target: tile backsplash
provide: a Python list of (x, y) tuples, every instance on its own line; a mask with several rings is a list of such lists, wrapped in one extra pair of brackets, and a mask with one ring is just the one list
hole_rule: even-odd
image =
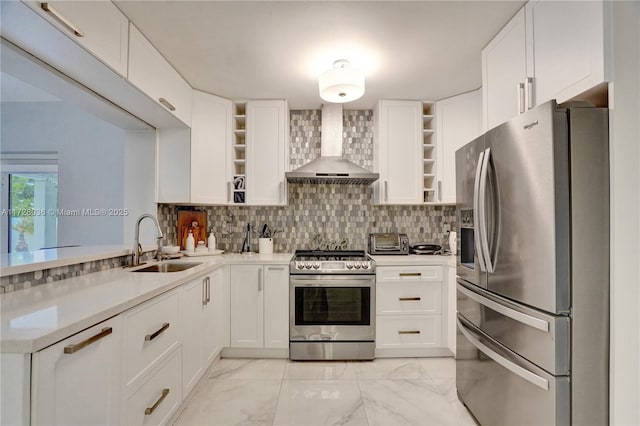
[[(289, 184), (289, 205), (280, 207), (272, 206), (215, 206), (187, 207), (165, 204), (158, 205), (158, 218), (169, 243), (177, 243), (177, 211), (182, 208), (206, 211), (210, 226), (216, 234), (219, 248), (232, 252), (240, 251), (247, 223), (252, 223), (257, 231), (266, 223), (273, 229), (280, 231), (274, 237), (274, 251), (279, 252), (290, 252), (296, 249), (314, 248), (314, 236), (321, 235), (325, 240), (334, 241), (348, 240), (348, 247), (354, 249), (365, 249), (367, 234), (373, 232), (399, 232), (408, 234), (411, 243), (427, 242), (440, 243), (445, 237), (442, 224), (449, 223), (455, 229), (455, 206), (412, 205), (408, 206), (377, 206), (372, 204), (373, 187), (358, 185)], [(291, 110), (290, 115), (290, 165), (293, 170), (320, 156), (321, 110)], [(343, 111), (343, 155), (363, 167), (373, 170), (373, 112), (369, 110)], [(257, 248), (257, 235), (253, 234), (251, 249)]]

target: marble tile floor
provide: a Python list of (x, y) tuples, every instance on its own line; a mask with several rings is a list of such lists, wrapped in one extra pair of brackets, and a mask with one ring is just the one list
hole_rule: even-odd
[(466, 409), (457, 399), (455, 388), (455, 363), (453, 358), (403, 358), (356, 362), (298, 362), (282, 359), (222, 359), (215, 366), (206, 382), (177, 419), (175, 424), (180, 426), (211, 425), (366, 425), (379, 426), (412, 425), (420, 426), (435, 425), (475, 426), (475, 422)]

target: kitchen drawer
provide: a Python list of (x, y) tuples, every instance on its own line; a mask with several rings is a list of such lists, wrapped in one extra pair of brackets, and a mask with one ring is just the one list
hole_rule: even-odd
[(129, 385), (156, 360), (172, 346), (177, 343), (179, 337), (178, 322), (178, 293), (174, 291), (169, 294), (156, 297), (125, 313), (124, 317), (125, 337), (124, 347), (125, 367), (125, 385)]
[(386, 266), (382, 267), (378, 267), (376, 276), (378, 284), (389, 281), (399, 281), (403, 282), (408, 281), (443, 281), (443, 270), (442, 266), (397, 266), (389, 267)]
[(377, 283), (376, 296), (376, 315), (399, 314), (440, 314), (442, 302), (442, 283), (435, 281), (428, 281), (426, 282), (414, 280), (405, 282), (385, 281)]
[(137, 390), (128, 397), (125, 403), (125, 425), (158, 425), (165, 424), (180, 404), (182, 400), (181, 384), (181, 351), (178, 346), (171, 355)]
[(425, 348), (439, 347), (442, 346), (442, 331), (441, 316), (437, 315), (404, 315), (400, 316), (376, 316), (376, 348), (380, 349), (387, 348), (400, 348), (404, 347)]

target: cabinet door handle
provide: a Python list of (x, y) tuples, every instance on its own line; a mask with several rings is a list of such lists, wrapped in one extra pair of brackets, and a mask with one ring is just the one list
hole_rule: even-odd
[(283, 266), (279, 267), (268, 267), (267, 269), (271, 271), (281, 271), (285, 269), (285, 267)]
[(258, 291), (262, 291), (263, 284), (262, 281), (262, 270), (259, 270), (258, 281)]
[(441, 201), (442, 201), (442, 181), (438, 179), (437, 186), (438, 200)]
[(414, 272), (410, 273), (399, 273), (399, 276), (402, 277), (420, 277), (421, 275), (421, 273), (419, 272)]
[(160, 397), (153, 405), (154, 406), (145, 409), (145, 415), (151, 415), (156, 409), (170, 393), (170, 388), (166, 388), (162, 390), (162, 393)]
[(164, 323), (161, 328), (152, 334), (146, 335), (145, 337), (145, 341), (151, 341), (157, 337), (166, 330), (170, 327), (170, 323)]
[(81, 342), (76, 344), (72, 344), (64, 347), (64, 354), (72, 354), (92, 344), (108, 335), (112, 334), (112, 327), (107, 327), (102, 329), (99, 333)]
[(518, 114), (520, 114), (524, 113), (525, 107), (524, 103), (525, 99), (525, 84), (521, 82), (517, 84), (517, 104)]
[(207, 294), (206, 281), (206, 277), (202, 279), (202, 302), (203, 306), (207, 304)]
[(282, 203), (283, 201), (284, 188), (285, 182), (283, 181), (281, 181), (279, 185), (279, 202)]
[(159, 98), (158, 101), (169, 110), (172, 112), (176, 110), (175, 106), (172, 105), (169, 101), (164, 98)]
[(526, 86), (525, 95), (526, 99), (527, 109), (528, 110), (532, 109), (534, 107), (533, 96), (533, 78), (531, 77), (527, 77), (526, 80)]
[(206, 280), (206, 301), (208, 304), (211, 300), (210, 281), (210, 277), (207, 277)]
[(387, 203), (388, 201), (388, 181), (385, 180), (384, 183), (384, 199)]
[(233, 183), (230, 181), (228, 181), (227, 184), (227, 200), (228, 202), (232, 202), (232, 195), (231, 195), (233, 191), (232, 189), (233, 187)]
[(400, 330), (399, 329), (398, 334), (402, 335), (413, 334), (421, 334), (421, 331), (419, 330)]
[(401, 297), (400, 296), (399, 301), (420, 301), (421, 299), (421, 297)]
[(58, 21), (71, 31), (75, 36), (80, 37), (84, 37), (84, 32), (71, 22), (63, 16), (47, 2), (41, 2), (41, 8), (50, 14)]

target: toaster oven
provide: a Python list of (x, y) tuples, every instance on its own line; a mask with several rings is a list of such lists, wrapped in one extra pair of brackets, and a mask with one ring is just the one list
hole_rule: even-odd
[(392, 233), (373, 233), (369, 235), (368, 250), (371, 255), (408, 255), (410, 250), (408, 238), (406, 234)]

